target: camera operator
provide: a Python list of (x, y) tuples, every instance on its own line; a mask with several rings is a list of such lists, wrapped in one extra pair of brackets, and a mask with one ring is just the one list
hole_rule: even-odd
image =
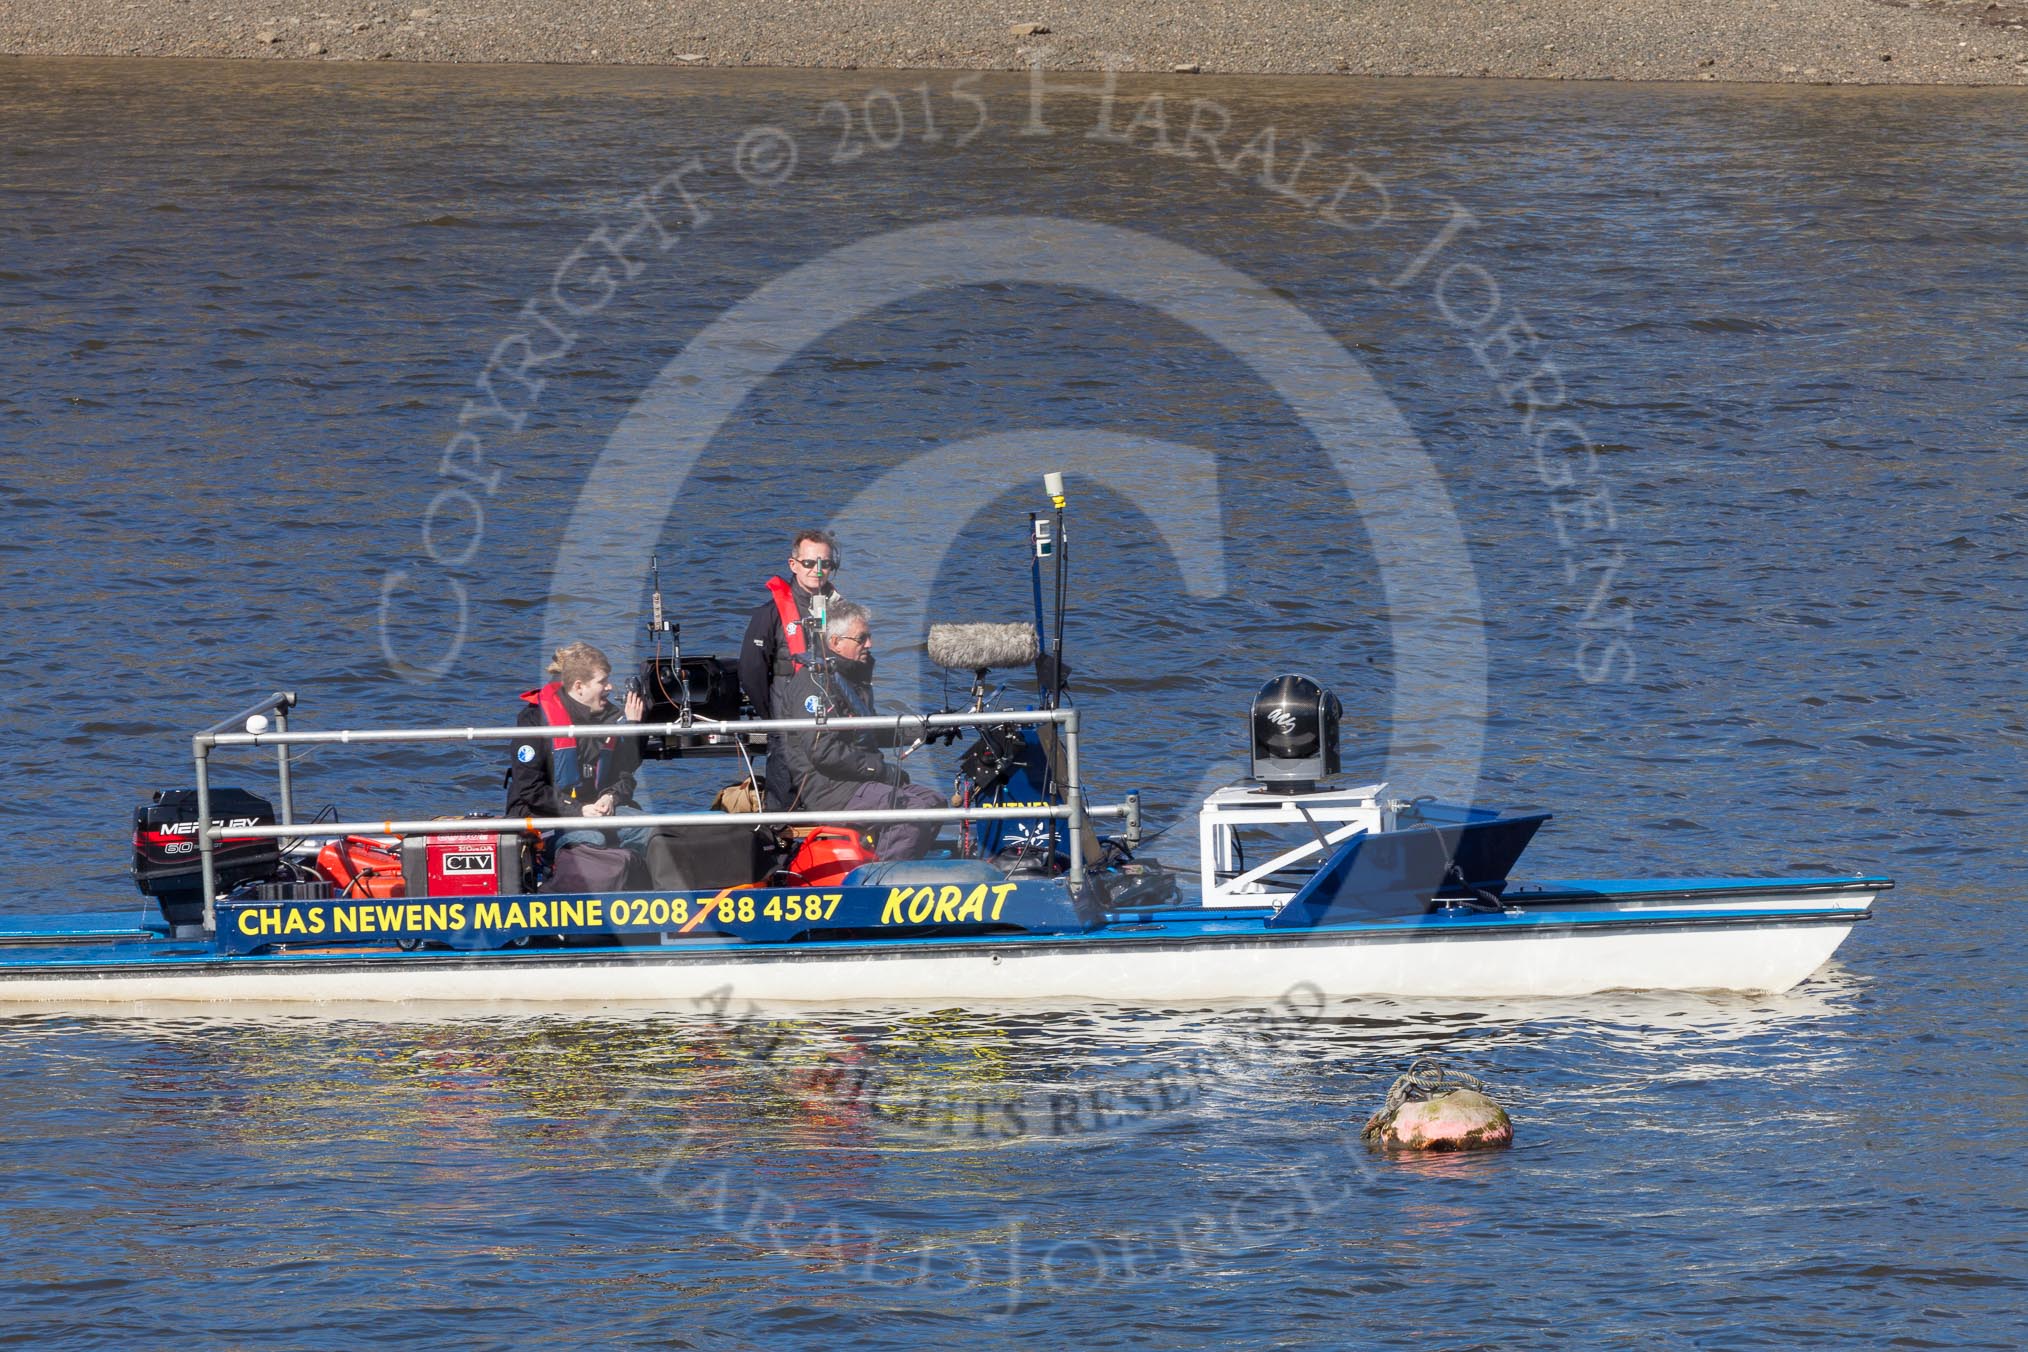
[[(514, 742), (508, 771), (506, 816), (610, 818), (643, 810), (635, 799), (635, 773), (641, 760), (639, 739), (610, 737), (589, 742), (571, 737), (547, 738), (531, 735)], [(520, 696), (527, 705), (517, 719), (518, 726), (533, 727), (640, 721), (645, 706), (640, 692), (629, 690), (622, 710), (611, 706), (611, 662), (599, 648), (579, 641), (557, 650), (547, 670), (551, 681)], [(563, 831), (544, 843), (555, 849), (574, 844), (608, 845), (608, 830), (588, 829)], [(649, 828), (614, 828), (621, 844), (637, 853), (645, 847)]]

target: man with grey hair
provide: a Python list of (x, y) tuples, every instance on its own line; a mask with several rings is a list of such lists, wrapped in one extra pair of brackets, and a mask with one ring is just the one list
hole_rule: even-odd
[[(769, 764), (783, 766), (784, 810), (815, 811), (944, 807), (944, 799), (931, 788), (910, 783), (907, 773), (884, 758), (880, 748), (891, 743), (893, 734), (879, 730), (819, 729), (805, 732), (779, 733), (770, 737)], [(863, 606), (843, 600), (831, 604), (825, 636), (829, 662), (806, 666), (791, 675), (777, 673), (772, 714), (778, 718), (873, 716), (871, 616)], [(876, 854), (882, 859), (921, 858), (937, 835), (937, 823), (894, 823), (873, 832)]]

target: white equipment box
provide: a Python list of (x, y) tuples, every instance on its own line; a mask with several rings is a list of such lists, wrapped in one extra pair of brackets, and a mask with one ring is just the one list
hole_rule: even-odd
[[(1269, 876), (1288, 869), (1315, 869), (1340, 844), (1358, 834), (1392, 829), (1393, 805), (1383, 798), (1387, 785), (1382, 783), (1303, 794), (1274, 794), (1257, 787), (1234, 785), (1214, 791), (1200, 807), (1200, 860), (1202, 904), (1207, 907), (1279, 905), (1294, 894)], [(1247, 826), (1303, 829), (1310, 838), (1263, 861), (1242, 865), (1243, 847), (1235, 838), (1235, 831)]]

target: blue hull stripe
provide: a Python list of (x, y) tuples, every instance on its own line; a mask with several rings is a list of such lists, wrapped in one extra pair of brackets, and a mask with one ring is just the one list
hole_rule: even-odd
[(204, 945), (169, 941), (55, 948), (40, 945), (0, 949), (0, 981), (59, 973), (125, 975), (148, 971), (193, 975), (255, 969), (365, 967), (393, 963), (463, 969), (481, 966), (580, 966), (622, 963), (678, 964), (702, 960), (801, 961), (870, 960), (966, 952), (1039, 953), (1081, 949), (1131, 954), (1202, 948), (1357, 944), (1371, 942), (1468, 942), (1518, 938), (1569, 937), (1632, 931), (1680, 932), (1716, 928), (1744, 929), (1853, 924), (1869, 917), (1866, 909), (1827, 907), (1786, 910), (1647, 910), (1634, 914), (1587, 911), (1431, 916), (1293, 930), (1266, 930), (1258, 920), (1174, 920), (1073, 935), (979, 935), (793, 943), (730, 943), (714, 940), (621, 948), (502, 950), (463, 953), (432, 950), (366, 949), (274, 952), (226, 956)]

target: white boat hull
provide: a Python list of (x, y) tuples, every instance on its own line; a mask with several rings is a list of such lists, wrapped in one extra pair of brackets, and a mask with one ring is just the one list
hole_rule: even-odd
[(999, 1001), (1048, 998), (1151, 1002), (1272, 998), (1299, 987), (1326, 997), (1549, 997), (1644, 989), (1778, 992), (1791, 988), (1829, 960), (1869, 900), (1847, 897), (1836, 914), (1757, 921), (1490, 928), (1482, 933), (1323, 931), (1196, 937), (1175, 941), (1078, 937), (860, 946), (809, 945), (746, 949), (663, 947), (472, 954), (315, 955), (9, 972), (0, 976), (0, 1003), (486, 1001), (557, 1003), (688, 1000), (717, 995), (765, 1003), (859, 1004), (892, 1000)]

